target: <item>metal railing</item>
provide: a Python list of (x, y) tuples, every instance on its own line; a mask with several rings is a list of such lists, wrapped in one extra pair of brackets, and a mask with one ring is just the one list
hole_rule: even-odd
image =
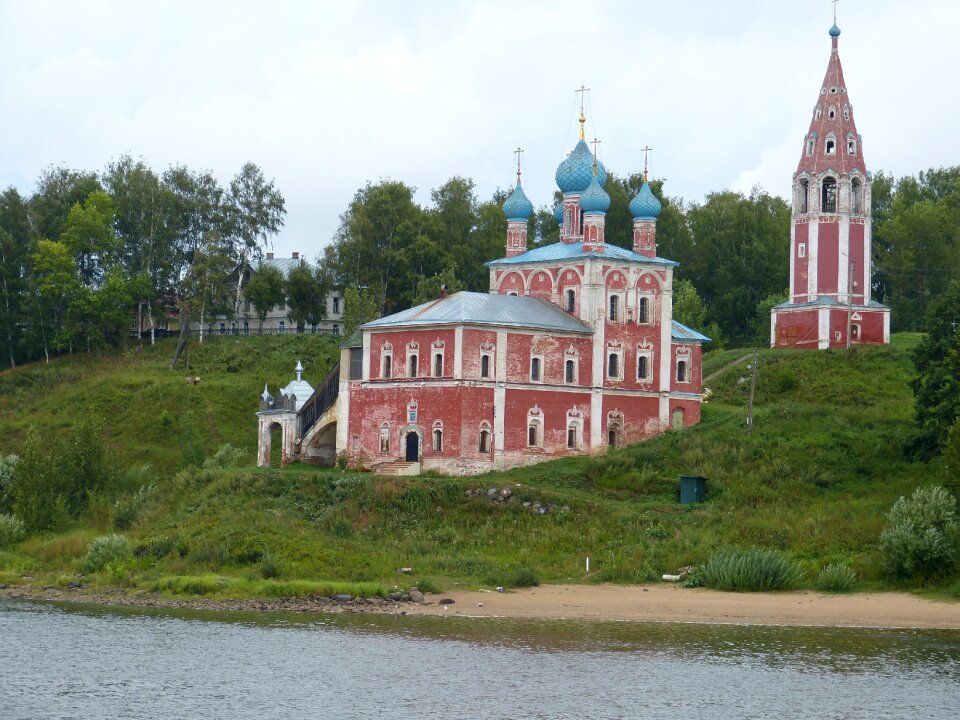
[(340, 366), (338, 362), (333, 368), (320, 386), (302, 406), (299, 417), (300, 423), (300, 429), (299, 436), (303, 439), (320, 417), (333, 405), (339, 395), (339, 384)]

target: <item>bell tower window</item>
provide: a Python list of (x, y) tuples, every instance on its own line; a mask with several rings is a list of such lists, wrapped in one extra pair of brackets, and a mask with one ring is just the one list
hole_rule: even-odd
[(799, 186), (799, 211), (801, 214), (809, 212), (809, 181), (806, 179), (801, 179)]
[(863, 214), (864, 198), (864, 182), (859, 178), (854, 178), (851, 183), (851, 210), (853, 214)]
[(837, 183), (836, 178), (828, 177), (824, 179), (822, 184), (821, 211), (827, 213), (837, 213)]
[(825, 146), (825, 151), (827, 155), (831, 155), (835, 154), (836, 150), (836, 145), (835, 140), (831, 139), (827, 139)]

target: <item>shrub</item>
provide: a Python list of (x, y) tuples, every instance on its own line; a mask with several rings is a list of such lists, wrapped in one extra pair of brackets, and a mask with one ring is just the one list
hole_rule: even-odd
[(821, 569), (816, 581), (816, 585), (817, 589), (823, 592), (833, 592), (837, 593), (850, 592), (855, 588), (857, 581), (856, 575), (845, 563), (831, 563)]
[(125, 561), (130, 558), (131, 552), (128, 542), (123, 536), (115, 535), (101, 536), (94, 539), (81, 563), (82, 570), (87, 573), (99, 571), (111, 564)]
[(203, 469), (228, 469), (238, 466), (243, 458), (244, 452), (228, 443), (220, 446), (216, 453), (211, 457), (203, 461)]
[(11, 454), (6, 456), (0, 455), (0, 512), (6, 512), (12, 509), (13, 503), (13, 487), (15, 470), (19, 460), (17, 455)]
[(894, 504), (888, 516), (888, 526), (880, 535), (880, 550), (884, 571), (890, 577), (900, 579), (920, 579), (949, 575), (956, 563), (960, 531), (955, 512), (956, 501), (950, 493), (939, 485), (916, 489), (910, 498), (900, 497)]
[[(487, 580), (491, 585), (515, 588), (530, 587), (535, 587), (540, 585), (540, 580), (535, 571), (525, 566), (516, 564), (503, 567), (499, 569), (488, 577)], [(423, 587), (419, 587), (420, 590), (427, 592)]]
[(778, 551), (762, 548), (753, 548), (746, 550), (722, 551), (711, 556), (702, 568), (703, 583), (707, 587), (729, 591), (768, 591), (788, 589), (796, 585), (802, 576), (802, 572), (797, 564)]
[(24, 538), (26, 534), (26, 529), (24, 523), (13, 515), (5, 514), (0, 514), (0, 548), (5, 548), (18, 542)]
[(261, 576), (265, 579), (271, 579), (278, 578), (282, 571), (281, 564), (279, 560), (273, 553), (268, 550), (263, 553), (259, 563), (259, 568)]

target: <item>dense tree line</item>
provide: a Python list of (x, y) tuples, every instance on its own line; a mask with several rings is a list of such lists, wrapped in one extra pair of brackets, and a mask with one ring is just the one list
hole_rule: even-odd
[(34, 193), (27, 198), (11, 187), (0, 195), (0, 347), (9, 365), (63, 352), (94, 349), (109, 343), (124, 344), (130, 336), (155, 338), (156, 329), (174, 314), (188, 330), (190, 319), (208, 314), (239, 312), (238, 298), (228, 285), (240, 281), (247, 266), (261, 257), (267, 242), (281, 227), (285, 213), (283, 197), (255, 164), (246, 163), (226, 188), (209, 173), (178, 166), (159, 174), (140, 161), (125, 155), (98, 174), (57, 167), (43, 171)]

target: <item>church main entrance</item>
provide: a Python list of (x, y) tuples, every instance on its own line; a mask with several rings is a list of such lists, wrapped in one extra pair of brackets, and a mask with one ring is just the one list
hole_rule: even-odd
[(408, 462), (417, 462), (419, 459), (419, 436), (417, 432), (412, 431), (407, 433), (406, 438), (406, 445), (405, 460)]

